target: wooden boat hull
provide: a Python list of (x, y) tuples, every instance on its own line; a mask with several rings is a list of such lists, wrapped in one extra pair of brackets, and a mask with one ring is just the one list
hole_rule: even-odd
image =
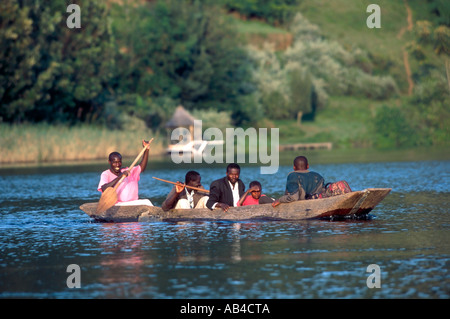
[(365, 216), (380, 202), (388, 195), (391, 190), (390, 188), (369, 188), (364, 190), (349, 193), (342, 195), (321, 199), (298, 201), (286, 204), (281, 204), (274, 208), (271, 204), (255, 205), (239, 207), (231, 207), (226, 213), (219, 208), (214, 210), (206, 209), (175, 209), (167, 211), (163, 211), (160, 207), (152, 206), (115, 206), (100, 214), (96, 214), (96, 208), (98, 203), (87, 203), (80, 206), (83, 211), (96, 221), (103, 222), (172, 221), (195, 220), (221, 220), (225, 221), (254, 220), (297, 220), (327, 218), (345, 218)]

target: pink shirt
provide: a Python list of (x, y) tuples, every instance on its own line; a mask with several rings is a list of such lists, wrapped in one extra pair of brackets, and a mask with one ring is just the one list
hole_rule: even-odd
[[(125, 202), (139, 199), (138, 198), (138, 183), (140, 179), (141, 167), (139, 165), (132, 168), (129, 176), (125, 178), (117, 188), (118, 202)], [(98, 187), (98, 191), (102, 192), (101, 186), (113, 180), (118, 177), (109, 170), (102, 172), (100, 180)], [(122, 168), (121, 172), (125, 171), (128, 168)]]
[[(248, 195), (243, 202), (242, 205), (239, 205), (239, 202), (237, 206), (255, 205), (259, 205), (259, 199), (255, 199), (250, 195)], [(264, 194), (260, 196), (265, 196)]]

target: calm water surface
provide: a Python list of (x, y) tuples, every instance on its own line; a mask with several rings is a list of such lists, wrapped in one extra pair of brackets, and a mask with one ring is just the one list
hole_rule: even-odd
[[(83, 202), (97, 201), (100, 195), (96, 190), (101, 170), (106, 166), (67, 167), (26, 170), (1, 170), (0, 219), (0, 298), (276, 298), (450, 298), (450, 214), (450, 161), (408, 162), (312, 165), (311, 169), (320, 172), (327, 181), (346, 179), (355, 191), (369, 187), (392, 187), (393, 191), (371, 214), (371, 219), (362, 221), (240, 222), (141, 223), (106, 224), (93, 222), (78, 208)], [(186, 168), (149, 165), (140, 182), (140, 195), (160, 205), (172, 186), (153, 180), (152, 176), (170, 180), (183, 179)], [(277, 175), (259, 175), (259, 168), (242, 166), (241, 176), (246, 185), (255, 178), (262, 182), (264, 193), (274, 196), (281, 195), (290, 166), (283, 166)], [(75, 263), (81, 267), (81, 288), (68, 288), (66, 282), (69, 274), (66, 267)], [(214, 179), (224, 176), (224, 168), (198, 167), (205, 187)], [(381, 288), (368, 288), (366, 282), (370, 274), (366, 268), (373, 263), (380, 267)]]

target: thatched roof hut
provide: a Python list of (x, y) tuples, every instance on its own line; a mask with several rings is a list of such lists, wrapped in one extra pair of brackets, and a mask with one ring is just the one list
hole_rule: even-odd
[(176, 109), (171, 119), (167, 122), (165, 126), (168, 128), (186, 127), (190, 129), (191, 125), (193, 128), (195, 118), (182, 106), (181, 105), (176, 108)]
[[(165, 127), (169, 129), (173, 129), (181, 127), (187, 128), (190, 132), (190, 136), (185, 136), (184, 139), (186, 141), (190, 141), (193, 139), (194, 133), (194, 120), (196, 120), (184, 107), (180, 105), (176, 109), (171, 119), (166, 123)], [(169, 133), (169, 144), (171, 144), (171, 138), (170, 140), (171, 133)]]

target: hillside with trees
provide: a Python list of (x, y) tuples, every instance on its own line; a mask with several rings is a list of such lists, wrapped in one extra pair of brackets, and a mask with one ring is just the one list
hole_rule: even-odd
[(67, 3), (63, 1), (3, 0), (0, 5), (0, 120), (2, 126), (35, 125), (89, 126), (112, 130), (127, 130), (135, 124), (158, 133), (180, 104), (212, 125), (220, 122), (242, 127), (279, 127), (281, 143), (331, 141), (338, 147), (377, 147), (382, 148), (448, 145), (450, 140), (450, 6), (447, 1), (436, 0), (418, 1), (378, 1), (381, 11), (381, 29), (369, 29), (366, 24), (368, 1), (256, 0), (176, 0), (70, 1), (81, 6), (81, 28), (67, 28)]

